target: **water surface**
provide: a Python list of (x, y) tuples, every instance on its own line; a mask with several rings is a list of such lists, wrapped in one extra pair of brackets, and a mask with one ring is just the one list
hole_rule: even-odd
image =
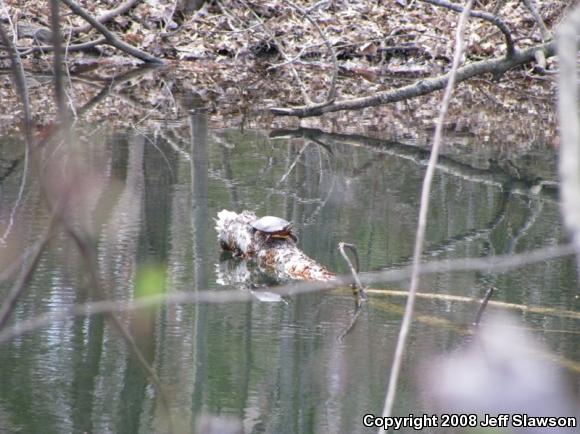
[[(248, 291), (249, 283), (232, 276), (237, 264), (220, 253), (213, 220), (221, 209), (281, 216), (294, 222), (301, 250), (339, 274), (348, 272), (336, 247), (341, 240), (357, 245), (363, 272), (400, 267), (410, 263), (417, 218), (420, 189), (428, 152), (412, 143), (322, 133), (315, 130), (271, 131), (209, 130), (203, 112), (181, 123), (159, 123), (146, 130), (110, 131), (106, 125), (85, 127), (78, 134), (92, 182), (84, 223), (93, 230), (101, 276), (110, 297), (133, 299), (139, 269), (165, 270), (166, 291), (229, 290)], [(355, 305), (348, 289), (285, 298), (280, 302), (174, 305), (122, 317), (133, 332), (167, 392), (175, 431), (192, 432), (203, 414), (241, 419), (245, 433), (310, 433), (363, 432), (362, 415), (381, 411), (405, 298), (372, 294), (351, 332), (340, 340), (351, 321)], [(116, 331), (99, 315), (54, 323), (3, 344), (0, 353), (0, 432), (45, 433), (86, 432), (167, 432), (166, 416), (158, 394)], [(519, 253), (565, 241), (555, 188), (554, 155), (549, 146), (515, 161), (500, 159), (488, 151), (473, 152), (478, 142), (473, 138), (472, 149), (450, 145), (441, 159), (432, 189), (425, 260)], [(442, 273), (422, 278), (420, 292), (481, 298), (491, 285), (499, 289), (493, 300), (579, 311), (575, 260), (563, 257), (520, 268), (509, 273), (479, 272)], [(477, 305), (420, 298), (407, 349), (395, 410), (396, 414), (422, 413), (424, 389), (416, 372), (432, 355), (452, 352), (467, 344)], [(89, 300), (90, 284), (75, 245), (60, 233), (43, 255), (33, 279), (8, 324)], [(570, 376), (579, 384), (575, 361), (580, 361), (578, 319), (514, 311), (510, 312), (568, 366)], [(48, 219), (37, 184), (29, 181), (2, 254), (4, 258), (31, 245), (40, 235)], [(0, 183), (0, 216), (7, 225), (19, 192), (22, 163)], [(0, 154), (7, 162), (19, 156), (17, 140), (6, 138)], [(404, 289), (408, 282), (374, 284), (373, 288)], [(10, 291), (11, 281), (0, 286), (0, 296)]]

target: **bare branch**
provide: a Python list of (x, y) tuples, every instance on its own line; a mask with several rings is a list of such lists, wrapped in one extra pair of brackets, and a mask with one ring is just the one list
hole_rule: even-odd
[[(423, 95), (445, 88), (449, 78), (449, 73), (437, 77), (421, 80), (411, 85), (405, 86), (391, 91), (379, 92), (371, 96), (349, 99), (326, 104), (288, 108), (284, 107), (274, 107), (269, 110), (274, 114), (284, 116), (294, 116), (303, 117), (318, 116), (330, 112), (360, 109), (404, 100)], [(548, 42), (522, 51), (518, 50), (511, 56), (471, 63), (458, 69), (455, 82), (459, 83), (479, 75), (490, 73), (498, 76), (515, 67), (534, 60), (536, 51), (542, 51), (546, 57), (553, 57), (556, 53), (556, 46), (554, 42)]]
[[(16, 50), (13, 42), (8, 36), (2, 23), (0, 23), (0, 38), (8, 51), (11, 59), (11, 68), (14, 75), (14, 80), (16, 91), (20, 98), (23, 109), (23, 125), (25, 141), (24, 164), (20, 186), (17, 199), (10, 214), (9, 223), (0, 241), (4, 242), (12, 227), (16, 211), (24, 194), (28, 172), (29, 161), (34, 147), (33, 128), (33, 122), (28, 93), (25, 74), (22, 64), (20, 56)], [(0, 329), (1, 327), (2, 317), (0, 314)], [(10, 309), (14, 308), (10, 305)]]
[(28, 151), (31, 151), (33, 147), (33, 123), (25, 75), (19, 54), (16, 50), (12, 41), (7, 34), (2, 23), (0, 23), (0, 37), (10, 56), (12, 69), (14, 75), (16, 91), (19, 95), (23, 108), (23, 113), (24, 117), (23, 121), (24, 127), (25, 140)]
[(65, 95), (63, 79), (62, 64), (62, 42), (60, 28), (60, 23), (59, 0), (50, 0), (51, 18), (51, 26), (52, 44), (54, 48), (53, 59), (54, 87), (58, 116), (62, 123), (66, 114)]
[[(62, 49), (62, 51), (72, 52), (73, 51), (82, 51), (91, 49), (97, 46), (107, 42), (107, 40), (104, 36), (93, 41), (87, 41), (87, 42), (69, 45), (65, 48)], [(54, 46), (50, 45), (45, 46), (23, 47), (16, 47), (19, 51), (21, 56), (25, 56), (32, 53), (37, 52), (50, 52), (54, 50)]]
[(532, 2), (532, 0), (523, 0), (524, 5), (528, 8), (532, 16), (538, 25), (540, 32), (541, 37), (543, 42), (544, 42), (550, 39), (550, 35), (548, 30), (542, 18), (538, 12), (536, 7)]
[[(546, 42), (548, 40), (552, 38), (542, 18), (539, 14), (532, 0), (523, 0), (524, 5), (527, 7), (537, 24), (540, 31), (541, 38), (542, 42)], [(536, 70), (542, 74), (546, 72), (546, 60), (544, 55), (541, 51), (535, 52), (535, 58), (537, 65)]]
[[(95, 18), (97, 22), (103, 24), (111, 20), (117, 16), (125, 13), (136, 5), (141, 1), (139, 0), (126, 0), (117, 7)], [(89, 31), (93, 27), (90, 23), (85, 25), (71, 28), (71, 34), (85, 33)]]
[[(470, 16), (484, 20), (493, 24), (501, 31), (504, 36), (506, 43), (507, 57), (511, 57), (515, 52), (515, 47), (511, 32), (505, 23), (497, 16), (487, 12), (477, 11), (471, 11)], [(423, 0), (424, 2), (449, 9), (459, 13), (463, 12), (463, 7), (457, 4), (452, 3), (445, 0)]]
[(579, 112), (577, 82), (578, 76), (576, 64), (576, 58), (578, 47), (578, 41), (577, 36), (580, 31), (580, 7), (577, 7), (569, 17), (560, 27), (557, 37), (559, 60), (559, 81), (558, 108), (561, 142), (559, 164), (559, 170), (561, 181), (561, 207), (564, 220), (573, 237), (573, 242), (576, 247), (579, 264), (580, 262), (580, 127), (578, 118)]
[[(459, 65), (464, 49), (464, 29), (474, 0), (467, 0), (466, 5), (462, 12), (457, 25), (454, 57), (436, 126), (429, 162), (424, 179), (421, 193), (418, 225), (415, 242), (411, 282), (408, 297), (395, 351), (382, 417), (390, 417), (392, 412), (406, 341), (412, 320), (415, 298), (420, 279), (421, 258), (423, 249), (429, 208), (431, 184), (435, 173), (439, 151), (441, 145), (444, 120), (448, 109)], [(384, 427), (380, 428), (379, 433), (385, 433)]]
[(159, 64), (164, 62), (162, 60), (130, 45), (119, 39), (102, 24), (84, 10), (72, 0), (60, 0), (64, 3), (75, 13), (87, 21), (98, 31), (104, 36), (109, 44), (128, 54), (146, 62)]
[(326, 102), (332, 102), (336, 97), (336, 85), (338, 74), (338, 65), (337, 60), (336, 53), (332, 45), (316, 21), (310, 17), (309, 13), (311, 9), (305, 10), (300, 7), (292, 2), (288, 0), (285, 1), (293, 8), (299, 11), (315, 28), (320, 35), (324, 42), (326, 46), (333, 63), (333, 72), (329, 89), (326, 100)]

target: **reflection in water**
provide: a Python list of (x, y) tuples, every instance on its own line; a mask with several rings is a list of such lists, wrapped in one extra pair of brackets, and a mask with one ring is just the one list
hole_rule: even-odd
[[(140, 268), (151, 263), (166, 266), (168, 291), (237, 288), (246, 275), (253, 273), (252, 264), (221, 260), (212, 220), (220, 209), (251, 209), (259, 215), (277, 215), (294, 222), (302, 250), (334, 271), (347, 272), (336, 249), (339, 240), (357, 245), (363, 271), (406, 265), (410, 262), (420, 186), (428, 152), (418, 147), (398, 142), (304, 130), (274, 132), (225, 130), (209, 131), (207, 114), (196, 107), (185, 124), (159, 125), (159, 130), (140, 135), (125, 133), (101, 134), (86, 160), (104, 161), (101, 176), (108, 186), (93, 203), (96, 209), (106, 202), (115, 204), (100, 229), (98, 248), (101, 275), (111, 297), (134, 298), (135, 276)], [(362, 432), (362, 415), (380, 411), (404, 300), (372, 296), (349, 335), (339, 340), (355, 308), (349, 291), (307, 295), (274, 302), (253, 286), (257, 301), (224, 305), (177, 305), (150, 310), (144, 317), (125, 315), (165, 386), (176, 432), (193, 432), (202, 415), (226, 415), (243, 426), (244, 433)], [(11, 341), (0, 350), (0, 432), (164, 432), (167, 425), (157, 394), (118, 337), (99, 316), (61, 323)], [(432, 195), (425, 260), (520, 252), (561, 242), (562, 236), (554, 179), (545, 156), (510, 162), (518, 171), (462, 148), (450, 148), (440, 161)], [(499, 288), (493, 299), (509, 302), (578, 309), (576, 265), (570, 257), (522, 268), (510, 273), (442, 273), (424, 278), (422, 292), (481, 297), (490, 284)], [(418, 316), (411, 336), (396, 413), (422, 412), (423, 386), (416, 379), (416, 366), (432, 353), (446, 353), (464, 345), (476, 310), (470, 305), (438, 300), (418, 300)], [(59, 238), (42, 260), (27, 297), (18, 306), (14, 321), (86, 300), (84, 272), (71, 266), (67, 242)], [(520, 319), (573, 369), (580, 356), (576, 319), (527, 313)], [(32, 190), (23, 204), (17, 230), (33, 241), (43, 224), (37, 220), (42, 205)], [(2, 181), (1, 209), (8, 209), (18, 190), (18, 170)], [(0, 295), (10, 287), (2, 285)]]

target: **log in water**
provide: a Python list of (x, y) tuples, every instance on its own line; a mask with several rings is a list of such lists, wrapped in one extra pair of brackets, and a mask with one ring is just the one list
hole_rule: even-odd
[(258, 219), (252, 211), (244, 211), (239, 214), (228, 210), (221, 210), (216, 221), (216, 228), (220, 245), (225, 250), (231, 251), (235, 254), (249, 260), (255, 260), (259, 266), (272, 272), (278, 280), (285, 280), (292, 279), (297, 280), (326, 281), (333, 278), (334, 274), (301, 251), (292, 237), (277, 238), (253, 229), (251, 223)]

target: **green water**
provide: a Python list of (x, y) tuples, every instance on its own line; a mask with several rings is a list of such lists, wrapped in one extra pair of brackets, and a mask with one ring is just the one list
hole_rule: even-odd
[[(220, 210), (253, 210), (258, 215), (278, 215), (294, 222), (301, 250), (336, 272), (348, 272), (336, 247), (341, 240), (357, 245), (363, 272), (409, 265), (417, 219), (419, 194), (427, 153), (411, 143), (373, 140), (358, 136), (325, 135), (313, 130), (285, 132), (208, 129), (203, 113), (178, 124), (160, 124), (146, 131), (112, 131), (103, 125), (85, 129), (81, 156), (90, 171), (91, 190), (81, 222), (93, 232), (101, 281), (111, 298), (134, 298), (137, 271), (152, 265), (166, 269), (166, 291), (247, 290), (248, 282), (233, 276), (237, 265), (221, 255), (216, 239), (214, 218)], [(138, 315), (124, 314), (121, 319), (137, 336), (137, 341), (159, 377), (166, 392), (175, 432), (193, 432), (202, 415), (226, 416), (242, 422), (244, 433), (304, 433), (375, 432), (361, 426), (364, 413), (380, 414), (405, 299), (371, 294), (351, 333), (339, 340), (351, 321), (354, 305), (347, 289), (292, 297), (282, 302), (250, 302), (207, 305), (186, 304), (167, 306)], [(101, 315), (58, 321), (12, 339), (0, 346), (0, 433), (135, 433), (168, 432), (163, 401), (119, 336)], [(517, 253), (565, 241), (554, 182), (554, 153), (541, 147), (514, 161), (494, 160), (494, 152), (450, 147), (442, 158), (432, 188), (425, 260)], [(499, 289), (493, 300), (579, 311), (575, 259), (568, 257), (525, 266), (509, 273), (479, 272), (442, 273), (421, 279), (420, 291), (480, 298), (491, 285)], [(478, 306), (458, 302), (420, 299), (404, 362), (395, 414), (423, 413), (425, 387), (417, 374), (418, 366), (433, 355), (452, 352), (465, 345)], [(89, 300), (90, 283), (75, 245), (60, 232), (42, 257), (31, 282), (7, 325)], [(13, 213), (14, 221), (0, 255), (5, 267), (9, 258), (31, 246), (39, 237), (48, 220), (37, 184), (31, 179), (14, 214), (22, 172), (20, 163), (0, 183), (0, 216), (5, 230)], [(514, 316), (563, 361), (580, 362), (578, 319), (511, 311)], [(8, 138), (0, 148), (3, 175), (19, 154), (17, 142)], [(374, 288), (403, 289), (406, 281)], [(5, 297), (13, 281), (1, 285), (0, 296)], [(578, 385), (578, 373), (567, 371)]]

